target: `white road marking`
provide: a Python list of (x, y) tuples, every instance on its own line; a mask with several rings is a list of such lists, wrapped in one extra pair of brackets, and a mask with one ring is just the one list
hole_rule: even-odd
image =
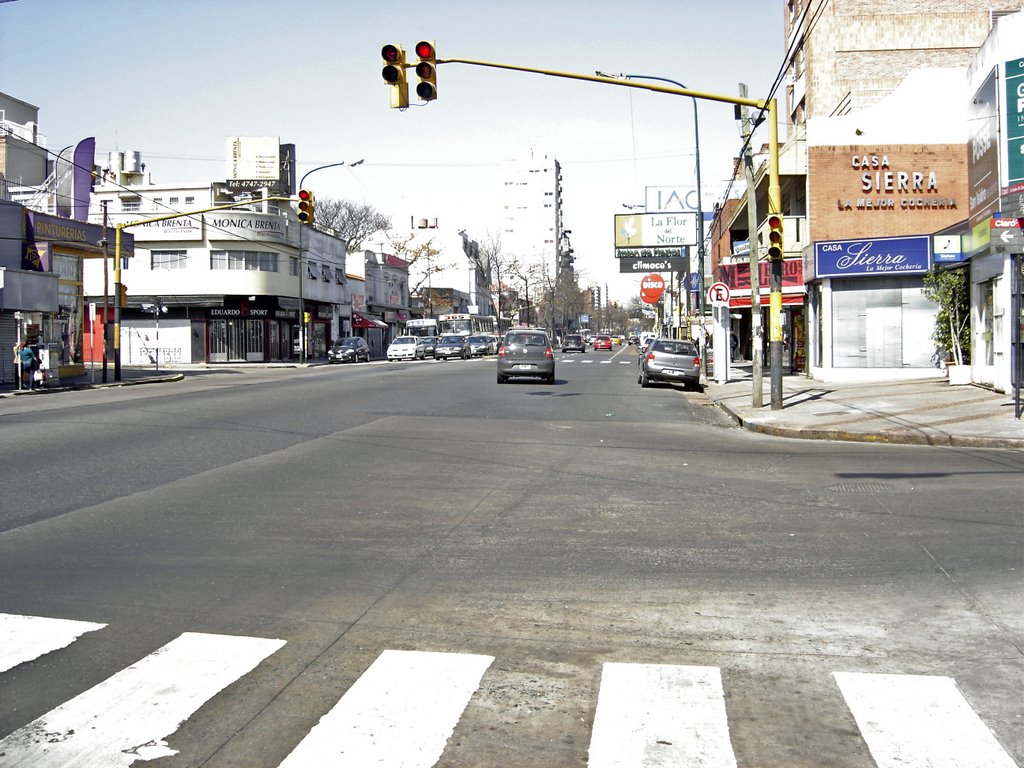
[(141, 660), (9, 735), (0, 742), (4, 768), (23, 766), (34, 768), (128, 768), (137, 760), (149, 760), (175, 754), (164, 740), (209, 699), (284, 645), (283, 640), (195, 633), (185, 633)]
[(104, 628), (105, 624), (73, 620), (0, 613), (0, 672), (6, 671), (14, 667), (53, 651), (68, 646), (85, 633)]
[(879, 768), (1016, 768), (1015, 763), (1003, 749), (963, 696), (952, 679), (948, 677), (834, 672), (834, 677)]
[(460, 717), (494, 657), (466, 654), (385, 650), (281, 764), (281, 768), (318, 768), (322, 767), (428, 768), (438, 761)]
[(735, 768), (736, 762), (730, 740), (720, 671), (717, 667), (641, 664), (605, 663), (603, 671), (589, 754), (589, 768)]

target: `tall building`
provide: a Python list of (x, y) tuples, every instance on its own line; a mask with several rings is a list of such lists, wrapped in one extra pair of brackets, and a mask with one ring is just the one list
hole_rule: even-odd
[(561, 191), (561, 168), (557, 160), (532, 149), (527, 155), (508, 162), (503, 166), (503, 221), (501, 233), (502, 251), (507, 258), (516, 258), (523, 269), (535, 268), (552, 276), (556, 274), (559, 243), (563, 232)]

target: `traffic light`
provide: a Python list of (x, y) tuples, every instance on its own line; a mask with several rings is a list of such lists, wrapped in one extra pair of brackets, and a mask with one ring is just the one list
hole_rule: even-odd
[(127, 286), (121, 282), (118, 287), (118, 293), (117, 300), (118, 304), (122, 309), (127, 307)]
[(386, 44), (381, 50), (381, 55), (384, 61), (384, 66), (382, 70), (382, 77), (390, 87), (391, 108), (405, 108), (409, 106), (408, 91), (408, 86), (406, 74), (406, 59), (404, 50), (400, 46), (393, 44)]
[(777, 214), (771, 214), (768, 219), (768, 256), (769, 260), (782, 260), (784, 257), (784, 251), (782, 227), (783, 220), (781, 216)]
[(418, 58), (418, 62), (415, 69), (418, 79), (416, 90), (417, 96), (426, 101), (437, 99), (436, 78), (436, 51), (433, 41), (422, 40), (416, 44), (415, 49)]
[(298, 193), (299, 202), (297, 215), (300, 222), (309, 225), (314, 224), (315, 206), (315, 198), (312, 192), (306, 189), (300, 189)]

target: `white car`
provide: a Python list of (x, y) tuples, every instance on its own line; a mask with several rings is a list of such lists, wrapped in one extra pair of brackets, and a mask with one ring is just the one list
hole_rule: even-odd
[(415, 360), (425, 358), (425, 347), (421, 338), (412, 336), (398, 336), (390, 344), (387, 350), (387, 358), (389, 361), (396, 360)]

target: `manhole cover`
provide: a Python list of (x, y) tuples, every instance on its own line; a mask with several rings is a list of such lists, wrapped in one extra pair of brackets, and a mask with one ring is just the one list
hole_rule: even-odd
[(837, 493), (875, 493), (893, 490), (893, 486), (882, 483), (860, 482), (862, 483), (848, 483), (829, 486), (825, 490)]

